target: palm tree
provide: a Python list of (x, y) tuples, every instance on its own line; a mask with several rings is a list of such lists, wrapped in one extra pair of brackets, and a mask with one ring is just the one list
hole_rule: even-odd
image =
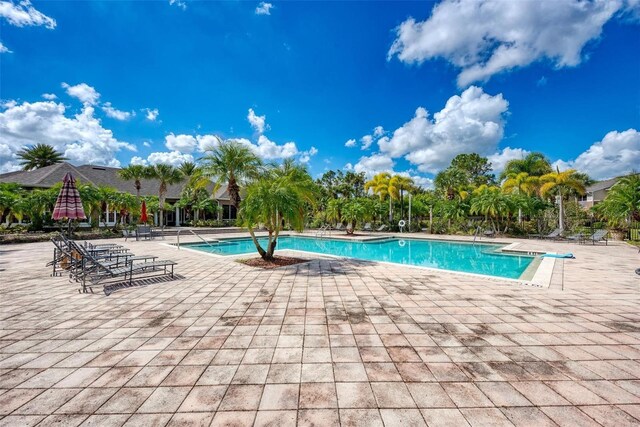
[(466, 173), (456, 168), (449, 168), (437, 174), (434, 180), (435, 188), (442, 192), (447, 200), (452, 200), (456, 197), (463, 200), (469, 195), (465, 188), (467, 181)]
[(403, 199), (404, 191), (409, 191), (413, 189), (413, 180), (407, 177), (399, 175), (393, 175), (389, 181), (389, 193), (395, 200), (400, 199), (401, 205), (400, 215), (402, 219), (404, 213), (403, 210)]
[(619, 179), (610, 189), (604, 201), (598, 204), (594, 208), (595, 211), (606, 217), (610, 224), (615, 227), (627, 226), (633, 221), (640, 221), (640, 174), (635, 173)]
[(168, 185), (178, 184), (179, 182), (183, 181), (184, 177), (180, 171), (171, 165), (165, 164), (158, 164), (147, 167), (147, 176), (159, 181), (158, 196), (159, 194), (159, 203), (160, 225), (164, 226), (164, 216), (165, 198)]
[(485, 216), (485, 220), (490, 220), (494, 232), (497, 231), (494, 220), (501, 216), (509, 213), (511, 205), (510, 206), (509, 200), (502, 192), (499, 187), (483, 185), (474, 191), (475, 196), (471, 202), (470, 211), (471, 214), (481, 214)]
[[(388, 173), (384, 172), (376, 175), (369, 181), (365, 183), (365, 191), (369, 191), (371, 188), (373, 195), (378, 195), (382, 202), (386, 197), (390, 195), (390, 188), (389, 184), (392, 176)], [(393, 222), (392, 197), (389, 197), (389, 222)]]
[(17, 152), (17, 156), (21, 160), (20, 164), (25, 171), (41, 168), (63, 162), (68, 159), (63, 156), (63, 154), (55, 150), (53, 146), (41, 143), (25, 148)]
[[(284, 222), (289, 223), (296, 231), (302, 231), (307, 207), (316, 203), (316, 187), (311, 177), (303, 166), (296, 165), (291, 162), (286, 162), (280, 167), (272, 167), (258, 179), (249, 185), (246, 190), (247, 194), (241, 205), (240, 217), (251, 236), (258, 253), (265, 261), (273, 261), (273, 256), (277, 243), (278, 236)], [(263, 224), (269, 234), (266, 249), (262, 246), (255, 235), (254, 230), (257, 224)]]
[(556, 172), (551, 172), (540, 177), (541, 186), (540, 191), (541, 196), (546, 197), (553, 195), (557, 196), (559, 209), (558, 224), (560, 231), (564, 231), (564, 198), (569, 194), (573, 192), (583, 195), (586, 191), (584, 184), (580, 176), (576, 176), (576, 171), (571, 169), (561, 172), (557, 168)]
[(531, 176), (541, 176), (552, 172), (551, 165), (543, 153), (537, 152), (531, 152), (521, 159), (514, 159), (507, 162), (503, 171), (500, 175), (500, 180), (504, 180), (507, 176), (524, 172)]
[(219, 143), (217, 147), (207, 150), (207, 154), (201, 159), (204, 174), (216, 181), (215, 192), (223, 183), (227, 182), (227, 189), (232, 205), (239, 209), (241, 200), (240, 193), (240, 185), (246, 184), (246, 181), (259, 175), (261, 169), (262, 163), (257, 155), (247, 145), (235, 140), (222, 141), (219, 137), (218, 139)]
[(118, 171), (118, 176), (122, 179), (126, 181), (134, 181), (134, 185), (136, 190), (136, 195), (139, 200), (140, 198), (140, 191), (142, 187), (141, 180), (149, 177), (149, 168), (141, 165), (130, 165), (123, 168)]
[[(517, 174), (510, 173), (507, 177), (502, 186), (504, 192), (509, 194), (522, 195), (524, 194), (529, 196), (538, 191), (539, 185), (539, 177), (531, 176), (526, 172), (521, 172)], [(518, 207), (518, 223), (522, 224), (522, 208)]]

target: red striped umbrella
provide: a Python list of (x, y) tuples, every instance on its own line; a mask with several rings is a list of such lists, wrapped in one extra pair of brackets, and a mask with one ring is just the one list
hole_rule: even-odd
[(145, 223), (148, 221), (147, 209), (145, 200), (143, 200), (142, 203), (141, 209), (141, 213), (140, 222)]
[(75, 180), (71, 174), (67, 173), (64, 177), (63, 182), (63, 186), (58, 196), (54, 209), (52, 217), (55, 220), (59, 220), (65, 218), (70, 220), (75, 219), (85, 219), (86, 217), (80, 196), (75, 184)]

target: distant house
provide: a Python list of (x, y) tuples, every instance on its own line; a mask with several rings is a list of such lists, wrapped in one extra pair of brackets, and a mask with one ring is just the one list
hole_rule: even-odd
[[(119, 169), (110, 167), (90, 165), (75, 166), (66, 162), (30, 171), (19, 171), (0, 174), (0, 183), (16, 183), (27, 190), (52, 188), (55, 184), (60, 183), (67, 172), (71, 173), (77, 181), (94, 185), (111, 187), (118, 191), (136, 194), (134, 182), (122, 180), (117, 173)], [(214, 198), (222, 208), (218, 215), (218, 220), (235, 220), (237, 213), (235, 207), (231, 205), (230, 198), (224, 186), (215, 193)], [(185, 217), (185, 210), (177, 207), (173, 210), (165, 212), (165, 225), (172, 226), (180, 226)], [(155, 180), (143, 179), (141, 183), (141, 196), (158, 196), (159, 181)], [(185, 183), (167, 186), (166, 201), (173, 204), (179, 199)], [(120, 213), (107, 207), (107, 225), (115, 225), (120, 219)], [(207, 190), (212, 193), (214, 187), (213, 182)], [(157, 214), (153, 221), (158, 222)]]
[(619, 177), (597, 182), (592, 185), (587, 187), (585, 195), (578, 198), (579, 203), (584, 209), (588, 209), (599, 203), (603, 201), (611, 187), (619, 180)]

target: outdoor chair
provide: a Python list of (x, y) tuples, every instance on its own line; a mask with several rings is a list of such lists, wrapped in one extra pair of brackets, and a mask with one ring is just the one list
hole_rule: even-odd
[(382, 224), (377, 230), (376, 228), (376, 232), (381, 232), (386, 230), (387, 226), (384, 224)]
[(491, 229), (485, 229), (484, 233), (483, 233), (485, 237), (495, 237), (495, 231)]
[(343, 225), (342, 223), (338, 223), (334, 229), (334, 230), (339, 231), (343, 229)]
[(138, 225), (136, 231), (136, 240), (140, 240), (140, 238), (148, 239), (152, 239), (153, 237), (152, 231), (150, 226), (144, 225)]
[(598, 229), (590, 236), (583, 240), (586, 242), (587, 241), (591, 241), (594, 246), (596, 243), (604, 241), (606, 246), (607, 244), (608, 246), (608, 240), (606, 236), (608, 235), (608, 230), (600, 229)]
[(367, 231), (368, 232), (372, 231), (372, 224), (370, 223), (366, 223), (363, 227), (363, 231)]
[(561, 232), (560, 228), (557, 228), (548, 234), (531, 234), (527, 237), (531, 238), (550, 239), (557, 239), (561, 237)]
[(574, 241), (580, 243), (581, 243), (584, 241), (585, 237), (582, 233), (577, 233), (566, 237), (566, 240), (569, 241)]

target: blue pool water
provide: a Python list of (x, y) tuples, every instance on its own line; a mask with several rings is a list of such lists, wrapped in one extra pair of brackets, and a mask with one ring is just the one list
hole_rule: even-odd
[[(373, 261), (380, 261), (495, 276), (518, 279), (533, 260), (533, 256), (510, 255), (494, 252), (503, 245), (459, 243), (461, 242), (392, 238), (368, 242), (331, 239), (321, 239), (293, 236), (283, 236), (278, 239), (277, 250), (289, 249)], [(203, 243), (182, 245), (197, 250), (222, 255), (257, 254), (252, 239), (229, 239), (208, 245)], [(267, 239), (259, 239), (265, 248)]]

